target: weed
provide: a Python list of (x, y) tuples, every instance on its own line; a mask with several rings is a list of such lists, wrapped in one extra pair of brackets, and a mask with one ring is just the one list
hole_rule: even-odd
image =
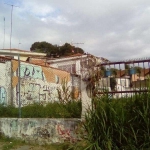
[[(57, 102), (49, 103), (46, 105), (45, 106), (41, 104), (37, 103), (32, 104), (25, 106), (21, 108), (22, 114), (21, 118), (80, 118), (81, 114), (81, 101), (73, 101), (73, 100), (64, 104), (64, 103)], [(12, 106), (6, 106), (0, 105), (0, 117), (18, 117), (18, 108), (16, 108)]]
[(111, 100), (106, 96), (99, 98), (97, 98), (93, 99), (93, 103), (92, 108), (87, 114), (85, 118), (84, 127), (86, 133), (87, 131), (87, 140), (89, 141), (89, 145), (87, 149), (96, 150), (100, 149), (113, 150), (121, 150), (125, 149), (136, 150), (150, 147), (150, 136), (149, 138), (150, 130), (150, 115), (149, 117), (150, 111), (150, 103), (149, 99), (150, 99), (149, 93), (144, 93), (146, 94), (135, 95), (135, 96), (131, 98), (111, 99)]

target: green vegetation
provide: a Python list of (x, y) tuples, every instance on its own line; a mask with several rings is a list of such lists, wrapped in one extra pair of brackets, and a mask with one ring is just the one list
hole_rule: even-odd
[(36, 42), (32, 44), (30, 50), (36, 52), (40, 52), (47, 53), (47, 56), (56, 56), (54, 57), (66, 56), (71, 55), (75, 53), (79, 53), (83, 54), (84, 52), (84, 50), (78, 47), (73, 46), (68, 43), (65, 43), (65, 44), (61, 46), (55, 45), (53, 45), (47, 42), (43, 41), (44, 42)]
[[(22, 107), (21, 110), (22, 114), (21, 115), (22, 118), (80, 118), (81, 116), (81, 101), (73, 101), (73, 100), (64, 104), (64, 103), (55, 102), (53, 103), (49, 103), (46, 105), (45, 106), (41, 104), (37, 103), (32, 104), (27, 106)], [(16, 108), (13, 106), (8, 106), (0, 105), (0, 117), (17, 117), (19, 116), (18, 112), (19, 114), (18, 108)]]
[[(68, 143), (48, 145), (44, 145), (44, 149), (65, 150), (145, 150), (150, 148), (150, 106), (150, 93), (146, 93), (142, 94), (138, 94), (130, 98), (110, 99), (106, 95), (100, 98), (94, 98), (92, 102), (92, 109), (88, 111), (87, 116), (86, 114), (85, 119), (77, 129), (77, 133), (80, 140), (76, 143)], [(31, 117), (29, 118), (38, 117), (44, 117), (49, 118), (51, 117), (56, 118), (65, 117), (63, 118), (71, 117), (73, 118), (80, 117), (81, 113), (81, 102), (72, 101), (65, 104), (59, 103), (50, 103), (45, 106), (39, 104), (35, 104), (27, 106), (22, 108), (22, 117)], [(0, 116), (3, 117), (18, 117), (18, 109), (10, 106), (7, 107), (1, 106), (0, 111)], [(24, 145), (23, 141), (13, 141), (8, 138), (0, 138), (0, 142), (2, 141), (9, 142), (3, 146), (3, 150), (8, 149), (14, 148), (18, 145)]]
[(92, 109), (88, 111), (88, 112), (85, 118), (84, 127), (84, 133), (88, 133), (87, 134), (85, 139), (89, 142), (86, 150), (141, 150), (149, 148), (150, 148), (150, 97), (150, 93), (146, 94), (140, 94), (130, 98), (112, 99), (111, 100), (106, 96), (103, 97), (99, 99), (97, 98), (93, 99), (93, 102)]
[(82, 150), (87, 146), (87, 142), (86, 141), (82, 141), (75, 143), (71, 143), (67, 142), (61, 143), (49, 144), (41, 145), (30, 143), (26, 143), (25, 141), (17, 139), (6, 137), (1, 134), (0, 135), (0, 149), (3, 150), (10, 150), (14, 149), (13, 150), (18, 148), (21, 149), (23, 148), (24, 149), (23, 147), (28, 147), (29, 149), (36, 150)]
[(0, 143), (1, 147), (0, 148), (2, 148), (2, 150), (7, 150), (14, 149), (14, 148), (25, 144), (25, 142), (18, 139), (14, 139), (6, 137), (1, 134), (0, 135)]

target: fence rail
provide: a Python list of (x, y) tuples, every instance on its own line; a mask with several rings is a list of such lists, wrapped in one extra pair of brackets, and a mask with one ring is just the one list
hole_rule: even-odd
[(137, 93), (147, 92), (149, 88), (149, 84), (150, 68), (150, 58), (138, 58), (140, 59), (136, 59), (123, 61), (109, 62), (98, 65), (100, 71), (101, 77), (102, 78), (98, 81), (96, 93), (101, 95), (107, 92), (107, 93), (112, 95), (112, 97), (114, 97), (131, 96)]

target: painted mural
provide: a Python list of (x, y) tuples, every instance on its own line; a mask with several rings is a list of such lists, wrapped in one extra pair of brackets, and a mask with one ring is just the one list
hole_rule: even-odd
[(22, 64), (20, 66), (20, 77), (23, 78), (28, 78), (39, 79), (43, 80), (44, 79), (43, 74), (42, 68), (39, 66), (35, 66)]
[[(54, 101), (58, 101), (58, 94), (57, 89), (60, 85), (61, 87), (61, 81), (65, 78), (69, 79), (68, 82), (70, 82), (70, 73), (60, 70), (54, 68), (39, 66), (36, 65), (23, 62), (21, 62), (20, 67), (20, 86), (21, 102), (22, 106), (23, 106), (36, 102), (44, 104), (45, 103)], [(13, 91), (17, 93), (18, 89), (18, 63), (17, 61), (13, 61), (12, 69), (14, 73), (14, 75), (12, 78), (12, 84), (14, 89), (16, 89), (17, 90)], [(19, 105), (17, 96), (16, 95), (15, 105)]]

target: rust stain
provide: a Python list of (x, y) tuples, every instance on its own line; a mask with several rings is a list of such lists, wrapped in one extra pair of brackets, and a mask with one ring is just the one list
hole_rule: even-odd
[(49, 65), (46, 61), (46, 60), (39, 59), (31, 58), (30, 59), (30, 63), (37, 65), (43, 66), (47, 66), (48, 68)]
[(42, 67), (43, 72), (48, 83), (49, 82), (55, 83), (56, 81), (55, 80), (55, 76), (58, 76), (60, 80), (60, 82), (65, 78), (67, 78), (68, 83), (70, 80), (70, 73), (69, 73), (65, 71), (60, 70), (52, 68)]
[(59, 77), (61, 81), (65, 78), (66, 78), (69, 83), (70, 80), (70, 73), (68, 73), (68, 72), (56, 69), (53, 69), (53, 73)]
[(78, 87), (75, 87), (73, 93), (73, 95), (75, 99), (79, 98), (79, 91)]
[(15, 88), (18, 83), (18, 77), (17, 76), (13, 76), (12, 79), (12, 87)]
[(18, 65), (18, 61), (14, 60), (12, 60), (12, 71), (14, 72), (18, 69), (19, 63)]
[(48, 82), (55, 82), (55, 77), (52, 71), (52, 69), (44, 67), (42, 67), (42, 70), (44, 74), (47, 81)]

